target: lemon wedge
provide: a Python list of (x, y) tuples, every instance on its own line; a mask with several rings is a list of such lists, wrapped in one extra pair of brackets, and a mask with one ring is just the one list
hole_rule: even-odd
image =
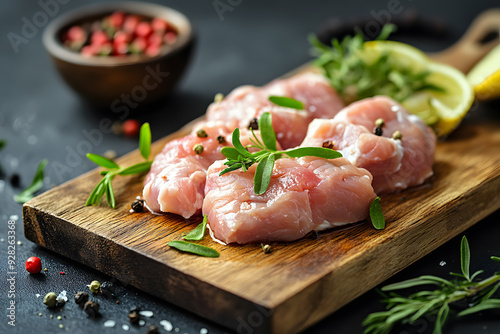
[(418, 71), (426, 71), (431, 72), (427, 78), (428, 83), (442, 89), (440, 90), (423, 90), (413, 94), (404, 100), (402, 104), (408, 111), (421, 117), (426, 123), (432, 127), (438, 136), (443, 137), (452, 132), (459, 124), (470, 108), (474, 100), (474, 90), (464, 74), (450, 66), (433, 62), (420, 50), (407, 44), (391, 41), (372, 41), (365, 43), (362, 57), (367, 61), (378, 58), (384, 53), (389, 55), (399, 65)]
[(492, 50), (468, 73), (467, 78), (473, 87), (478, 100), (487, 100), (500, 97), (500, 43)]

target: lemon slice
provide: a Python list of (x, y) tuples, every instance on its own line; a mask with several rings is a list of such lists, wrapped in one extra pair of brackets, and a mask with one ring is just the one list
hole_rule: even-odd
[(449, 134), (457, 127), (472, 105), (474, 98), (474, 93), (471, 85), (463, 73), (450, 66), (433, 62), (420, 50), (407, 44), (391, 41), (373, 41), (364, 43), (366, 55), (361, 56), (366, 60), (377, 59), (381, 54), (386, 53), (399, 64), (404, 67), (409, 67), (416, 71), (429, 71), (430, 75), (427, 78), (428, 83), (436, 86), (442, 88), (442, 91), (430, 90), (424, 90), (416, 93), (405, 99), (402, 104), (408, 111), (419, 116), (428, 124), (433, 128), (437, 135), (441, 137)]
[(467, 78), (474, 88), (476, 96), (478, 100), (487, 100), (500, 97), (500, 43), (492, 50), (468, 73)]

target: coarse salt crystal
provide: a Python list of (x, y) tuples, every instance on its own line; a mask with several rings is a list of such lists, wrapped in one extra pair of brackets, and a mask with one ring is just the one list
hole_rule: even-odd
[(153, 312), (151, 311), (140, 311), (139, 314), (146, 317), (150, 318), (153, 317)]
[(122, 328), (124, 331), (128, 331), (130, 328), (128, 325), (124, 324), (123, 323)]
[(104, 323), (104, 327), (106, 327), (110, 328), (115, 326), (116, 322), (113, 320), (109, 320)]
[(9, 220), (17, 221), (19, 218), (19, 216), (17, 215), (11, 215), (9, 218)]
[(203, 327), (200, 331), (200, 334), (208, 334), (208, 329), (204, 328)]
[(143, 320), (139, 320), (138, 324), (140, 325), (138, 326), (144, 326), (145, 325), (145, 321)]
[(444, 261), (442, 261), (438, 264), (441, 266), (445, 266), (446, 264), (446, 262)]
[(160, 325), (162, 325), (166, 331), (172, 331), (173, 327), (172, 323), (166, 320), (162, 320), (161, 322), (160, 320)]

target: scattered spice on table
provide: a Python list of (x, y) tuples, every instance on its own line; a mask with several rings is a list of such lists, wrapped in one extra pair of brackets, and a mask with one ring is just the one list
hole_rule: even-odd
[(93, 317), (97, 316), (99, 313), (100, 306), (98, 302), (89, 300), (84, 305), (84, 310), (87, 314), (88, 316)]
[(90, 291), (94, 294), (98, 294), (100, 291), (101, 283), (95, 280), (91, 282), (90, 285), (88, 285)]
[(89, 294), (86, 292), (79, 292), (75, 295), (74, 299), (76, 304), (82, 304), (86, 303), (89, 299)]
[(52, 308), (56, 306), (57, 302), (57, 296), (54, 292), (50, 292), (45, 295), (43, 302), (47, 307)]

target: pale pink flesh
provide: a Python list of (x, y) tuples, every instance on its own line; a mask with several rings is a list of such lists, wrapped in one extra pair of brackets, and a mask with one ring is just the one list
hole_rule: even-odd
[[(230, 123), (236, 127), (246, 128), (252, 119), (259, 118), (262, 113), (267, 112), (271, 113), (273, 118), (273, 125), (278, 141), (284, 149), (297, 146), (301, 143), (307, 131), (307, 125), (315, 118), (331, 118), (344, 106), (339, 96), (326, 80), (319, 75), (311, 74), (304, 74), (287, 79), (276, 80), (263, 87), (243, 86), (235, 89), (220, 102), (212, 103), (208, 108), (206, 117), (208, 121), (222, 121)], [(304, 110), (299, 110), (277, 106), (268, 100), (271, 95), (291, 97), (304, 103)]]
[[(178, 214), (186, 218), (190, 217), (201, 212), (203, 200), (207, 169), (215, 160), (226, 159), (220, 150), (226, 146), (231, 146), (231, 129), (221, 122), (202, 122), (195, 125), (191, 134), (181, 138), (173, 140), (166, 144), (161, 153), (156, 156), (149, 173), (146, 178), (143, 192), (143, 196), (147, 206), (153, 212), (166, 212)], [(242, 145), (251, 145), (250, 139), (251, 133), (246, 129), (242, 129), (240, 134)], [(192, 148), (197, 144), (201, 144), (204, 149), (202, 154), (196, 154)], [(195, 132), (200, 129), (207, 131), (208, 137), (204, 138), (199, 138)], [(226, 143), (220, 144), (217, 140), (217, 136), (224, 136)], [(255, 131), (256, 136), (260, 139), (260, 131)]]
[[(373, 174), (373, 187), (377, 193), (388, 193), (401, 190), (413, 186), (421, 184), (432, 175), (432, 169), (436, 139), (435, 133), (416, 116), (410, 114), (399, 104), (387, 97), (380, 96), (356, 102), (343, 109), (331, 120), (314, 120), (310, 125), (308, 133), (301, 146), (320, 146), (326, 141), (332, 141), (335, 149), (341, 151), (345, 157), (357, 166), (365, 168)], [(380, 118), (384, 120), (383, 135), (379, 136), (374, 135), (375, 121)], [(392, 135), (398, 129), (402, 135), (402, 140), (392, 139)]]
[(215, 237), (227, 243), (237, 242), (241, 244), (259, 241), (290, 241), (298, 239), (310, 232), (360, 221), (367, 218), (370, 204), (375, 197), (371, 183), (372, 177), (366, 170), (355, 167), (344, 158), (329, 160), (311, 157), (295, 159), (284, 158), (276, 161), (268, 190), (262, 195), (255, 195), (253, 179), (255, 171), (255, 164), (246, 172), (239, 170), (219, 176), (220, 171), (224, 169), (223, 161), (217, 161), (208, 169), (203, 208)]

